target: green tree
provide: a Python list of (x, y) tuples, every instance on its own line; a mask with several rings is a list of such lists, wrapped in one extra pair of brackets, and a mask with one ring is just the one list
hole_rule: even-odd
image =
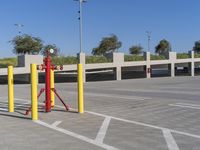
[(55, 50), (54, 51), (54, 53), (50, 53), (50, 56), (55, 57), (53, 56), (58, 56), (60, 52), (60, 50), (54, 43), (53, 45), (49, 44), (47, 45), (45, 45), (42, 50), (42, 52), (41, 50), (42, 55), (46, 56), (47, 55), (47, 51), (51, 49)]
[(161, 40), (157, 46), (155, 48), (155, 53), (159, 53), (157, 54), (162, 55), (164, 56), (169, 52), (171, 51), (171, 46), (169, 42), (167, 40), (163, 39), (164, 40)]
[(131, 54), (138, 55), (142, 53), (143, 47), (139, 45), (133, 45), (133, 46), (129, 48), (129, 53)]
[(119, 40), (118, 42), (118, 38), (117, 36), (113, 34), (114, 35), (109, 36), (111, 37), (106, 37), (102, 38), (102, 39), (98, 47), (94, 48), (93, 47), (92, 54), (95, 55), (103, 55), (110, 52), (114, 52), (122, 46), (122, 44)]
[(38, 54), (41, 50), (43, 47), (43, 43), (41, 39), (37, 37), (33, 37), (29, 35), (25, 34), (21, 36), (17, 36), (12, 39), (11, 43), (12, 43), (14, 47), (13, 52), (16, 54)]
[(197, 40), (194, 44), (194, 45), (193, 49), (195, 53), (200, 53), (200, 39), (198, 42)]

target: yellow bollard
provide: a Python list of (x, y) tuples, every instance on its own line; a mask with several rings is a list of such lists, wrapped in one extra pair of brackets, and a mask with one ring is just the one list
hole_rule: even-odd
[[(52, 89), (56, 88), (55, 87), (54, 82), (55, 82), (54, 77), (54, 70), (51, 69), (50, 74), (50, 78), (51, 84), (50, 82), (51, 88)], [(55, 96), (53, 91), (51, 89), (51, 106), (54, 107), (55, 103)]]
[(31, 64), (30, 68), (31, 66), (31, 97), (32, 109), (31, 113), (32, 112), (31, 114), (32, 120), (38, 120), (38, 105), (37, 90), (37, 83), (38, 85), (37, 80), (37, 68), (36, 64)]
[(13, 66), (8, 66), (8, 111), (10, 112), (14, 112), (14, 85), (13, 87), (14, 82), (13, 75)]
[(78, 67), (78, 112), (80, 113), (84, 113), (84, 100), (83, 85), (83, 68), (82, 64), (78, 64), (77, 69)]

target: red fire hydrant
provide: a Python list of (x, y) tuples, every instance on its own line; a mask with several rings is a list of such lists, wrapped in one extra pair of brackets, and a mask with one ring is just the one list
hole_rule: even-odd
[[(45, 88), (42, 88), (39, 93), (37, 97), (39, 98), (44, 91), (45, 93), (45, 111), (47, 112), (51, 112), (51, 108), (53, 107), (51, 104), (51, 91), (55, 92), (54, 93), (62, 103), (68, 112), (69, 108), (69, 105), (66, 105), (64, 101), (62, 99), (57, 92), (55, 88), (51, 89), (51, 80), (50, 73), (51, 69), (54, 70), (63, 70), (63, 66), (61, 65), (57, 66), (52, 64), (51, 62), (51, 58), (50, 53), (53, 53), (53, 49), (49, 49), (51, 50), (47, 51), (47, 55), (44, 59), (43, 61), (44, 63), (40, 65), (37, 66), (37, 69), (40, 70), (45, 70)], [(28, 115), (31, 110), (31, 106), (26, 112), (25, 115)]]
[[(38, 70), (44, 70), (45, 68), (45, 108), (46, 112), (50, 112), (51, 110), (51, 91), (53, 90), (53, 91), (58, 97), (61, 101), (63, 103), (64, 103), (60, 97), (56, 92), (55, 89), (50, 89), (52, 88), (51, 87), (50, 83), (51, 85), (50, 79), (51, 81), (50, 74), (51, 69), (54, 70), (62, 70), (63, 68), (63, 66), (62, 65), (58, 66), (56, 66), (52, 64), (51, 65), (51, 60), (50, 51), (52, 54), (53, 49), (49, 49), (51, 50), (47, 51), (47, 55), (44, 59), (44, 64), (40, 65), (38, 65)], [(64, 104), (66, 108), (67, 110), (68, 108), (69, 107)], [(38, 95), (40, 96), (41, 94), (44, 90)]]

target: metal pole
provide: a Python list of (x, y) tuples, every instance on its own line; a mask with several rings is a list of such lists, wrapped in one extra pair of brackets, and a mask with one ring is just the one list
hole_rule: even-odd
[(82, 53), (82, 4), (83, 0), (79, 0), (79, 25), (80, 31), (79, 29), (80, 35), (80, 53)]
[(148, 36), (148, 53), (150, 50), (150, 36)]
[(151, 32), (150, 31), (146, 31), (148, 40), (148, 52), (150, 52), (150, 44), (151, 36)]

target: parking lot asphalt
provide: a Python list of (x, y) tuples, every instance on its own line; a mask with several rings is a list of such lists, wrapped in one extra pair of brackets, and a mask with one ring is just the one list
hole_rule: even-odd
[[(140, 79), (116, 81), (96, 82), (84, 83), (85, 114), (77, 114), (77, 87), (76, 83), (60, 83), (56, 84), (56, 89), (65, 102), (70, 105), (71, 109), (67, 112), (57, 99), (55, 108), (49, 113), (44, 113), (43, 108), (44, 94), (39, 98), (39, 121), (32, 121), (30, 115), (24, 115), (25, 111), (30, 105), (31, 93), (29, 84), (15, 85), (15, 113), (7, 113), (7, 85), (0, 85), (1, 94), (0, 99), (0, 150), (23, 150), (27, 149), (34, 150), (97, 150), (105, 149), (112, 150), (200, 150), (200, 91), (200, 77), (176, 77), (174, 78), (164, 78)], [(45, 85), (40, 84), (38, 90)]]

